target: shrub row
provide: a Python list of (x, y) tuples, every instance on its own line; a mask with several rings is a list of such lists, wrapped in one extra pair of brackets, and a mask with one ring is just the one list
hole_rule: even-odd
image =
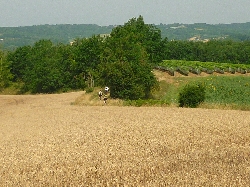
[(212, 69), (206, 68), (200, 68), (186, 67), (188, 68), (182, 67), (172, 67), (160, 66), (156, 66), (155, 69), (165, 72), (172, 76), (176, 75), (175, 74), (175, 72), (177, 72), (183, 75), (188, 76), (189, 74), (189, 72), (195, 74), (200, 75), (201, 71), (202, 72), (209, 74), (213, 74), (214, 72), (218, 73), (223, 74), (226, 72), (228, 73), (235, 74), (236, 72), (239, 73), (243, 74), (250, 73), (250, 69), (236, 68), (227, 68), (223, 69), (216, 67)]

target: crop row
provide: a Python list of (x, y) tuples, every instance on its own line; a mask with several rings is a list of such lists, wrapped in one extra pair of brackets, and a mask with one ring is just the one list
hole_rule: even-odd
[(226, 63), (206, 62), (193, 61), (175, 60), (165, 60), (159, 65), (154, 68), (168, 73), (169, 75), (174, 76), (174, 72), (178, 72), (183, 75), (188, 76), (189, 72), (199, 75), (202, 71), (209, 74), (213, 74), (214, 72), (218, 73), (223, 74), (226, 72), (233, 74), (237, 72), (243, 74), (250, 73), (250, 65), (248, 64), (232, 64)]

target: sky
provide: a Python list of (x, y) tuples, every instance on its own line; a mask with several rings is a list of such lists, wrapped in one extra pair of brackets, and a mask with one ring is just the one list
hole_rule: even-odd
[(61, 24), (96, 24), (101, 26), (116, 25), (122, 25), (132, 18), (141, 15), (143, 16), (145, 22), (151, 24), (164, 24), (181, 23), (185, 24), (200, 23), (214, 24), (237, 23), (241, 23), (250, 22), (250, 0), (87, 0), (7, 0), (0, 0), (0, 27), (11, 27), (26, 26), (50, 24), (50, 25)]

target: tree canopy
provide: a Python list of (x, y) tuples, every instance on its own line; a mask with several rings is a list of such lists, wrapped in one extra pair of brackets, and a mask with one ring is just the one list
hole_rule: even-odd
[(22, 46), (13, 51), (9, 51), (7, 55), (4, 51), (0, 51), (0, 83), (1, 88), (8, 85), (10, 81), (17, 82), (21, 82), (23, 86), (23, 92), (42, 93), (52, 93), (60, 91), (65, 91), (73, 89), (84, 89), (88, 86), (93, 86), (93, 84), (89, 84), (89, 80), (95, 80), (95, 86), (106, 86), (110, 87), (110, 94), (112, 98), (131, 99), (131, 100), (149, 98), (153, 89), (159, 85), (151, 69), (164, 60), (170, 60), (174, 59), (179, 60), (201, 61), (239, 63), (249, 64), (250, 52), (250, 41), (239, 42), (228, 40), (214, 40), (206, 42), (196, 41), (170, 41), (166, 38), (162, 38), (160, 29), (153, 25), (145, 23), (141, 15), (137, 18), (133, 18), (123, 25), (117, 26), (112, 29), (110, 36), (104, 37), (97, 35), (86, 38), (76, 38), (70, 46), (70, 44), (54, 43), (48, 39), (39, 40), (32, 45)]
[[(162, 42), (160, 31), (151, 25), (146, 25), (143, 20), (142, 15), (138, 18), (133, 18), (122, 26), (119, 26), (113, 29), (110, 37), (105, 40), (105, 50), (103, 51), (102, 60), (99, 66), (99, 79), (102, 86), (106, 85), (110, 87), (111, 97), (126, 99), (131, 99), (148, 98), (152, 89), (158, 84), (152, 72), (152, 63), (156, 63), (156, 61), (163, 60), (159, 54)], [(155, 48), (159, 50), (151, 50)]]
[(10, 72), (9, 63), (6, 58), (6, 56), (4, 52), (2, 51), (0, 51), (0, 91), (4, 88), (8, 86), (12, 80), (13, 76), (14, 75)]

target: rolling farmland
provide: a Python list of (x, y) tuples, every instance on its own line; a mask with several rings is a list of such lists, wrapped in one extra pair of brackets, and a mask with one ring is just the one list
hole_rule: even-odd
[(250, 182), (250, 127), (250, 111), (195, 109), (172, 107), (140, 107), (100, 106), (82, 106), (70, 104), (84, 95), (83, 91), (63, 94), (45, 95), (30, 95), (16, 96), (0, 95), (0, 114), (0, 186), (238, 186), (247, 186)]

